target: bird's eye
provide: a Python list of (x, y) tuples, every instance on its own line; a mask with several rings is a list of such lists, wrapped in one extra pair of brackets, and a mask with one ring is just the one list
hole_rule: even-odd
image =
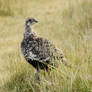
[(29, 19), (29, 22), (31, 22), (31, 19)]

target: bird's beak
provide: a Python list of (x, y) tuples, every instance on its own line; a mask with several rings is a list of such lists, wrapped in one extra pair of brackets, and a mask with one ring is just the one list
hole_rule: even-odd
[(35, 19), (35, 23), (38, 23), (37, 19), (36, 21)]

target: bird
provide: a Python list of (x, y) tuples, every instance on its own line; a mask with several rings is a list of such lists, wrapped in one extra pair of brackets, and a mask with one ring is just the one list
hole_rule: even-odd
[[(51, 69), (59, 64), (60, 60), (62, 60), (62, 62), (65, 62), (66, 60), (63, 54), (62, 50), (61, 50), (57, 48), (56, 47), (55, 45), (50, 42), (50, 41), (45, 38), (41, 37), (38, 36), (34, 30), (33, 32), (32, 26), (37, 23), (38, 23), (38, 20), (37, 20), (33, 18), (30, 17), (26, 19), (25, 24), (25, 28), (24, 35), (23, 39), (21, 43), (21, 50), (24, 56), (24, 57), (28, 63), (29, 63), (35, 68), (37, 72), (36, 71), (36, 76), (38, 76), (38, 74), (40, 70), (40, 69), (45, 70), (47, 71)], [(38, 78), (39, 80), (39, 77)]]

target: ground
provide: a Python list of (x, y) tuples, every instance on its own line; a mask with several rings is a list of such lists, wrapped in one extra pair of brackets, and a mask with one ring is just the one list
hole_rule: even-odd
[[(90, 0), (14, 0), (0, 0), (0, 92), (92, 92), (92, 1)], [(47, 38), (49, 40), (59, 48), (63, 50), (64, 54), (69, 61), (74, 65), (70, 68), (61, 63), (60, 67), (53, 70), (52, 70), (50, 74), (42, 72), (41, 70), (40, 75), (41, 81), (40, 85), (36, 83), (34, 75), (35, 71), (35, 70), (32, 66), (27, 63), (23, 56), (21, 52), (20, 45), (20, 43), (23, 38), (24, 28), (24, 24), (25, 20), (27, 17), (31, 17), (36, 18), (39, 22), (39, 23), (33, 26), (33, 28), (37, 34), (41, 37)]]

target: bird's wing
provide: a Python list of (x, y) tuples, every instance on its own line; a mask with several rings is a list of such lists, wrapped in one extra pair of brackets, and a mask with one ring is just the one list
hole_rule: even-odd
[(27, 54), (28, 57), (27, 58), (34, 60), (41, 60), (46, 61), (50, 60), (50, 52), (51, 54), (50, 49), (50, 42), (48, 40), (41, 38), (37, 38), (33, 41), (29, 41), (28, 45), (29, 43), (28, 52), (28, 56)]
[(36, 38), (32, 39), (29, 37), (30, 38), (26, 39), (27, 40), (23, 42), (22, 47), (23, 49), (22, 50), (24, 55), (26, 59), (38, 60), (38, 61), (42, 60), (43, 61), (49, 61), (54, 57), (52, 56), (56, 57), (55, 56), (57, 57), (60, 56), (60, 52), (59, 54), (60, 51), (51, 43), (46, 39), (42, 38)]

